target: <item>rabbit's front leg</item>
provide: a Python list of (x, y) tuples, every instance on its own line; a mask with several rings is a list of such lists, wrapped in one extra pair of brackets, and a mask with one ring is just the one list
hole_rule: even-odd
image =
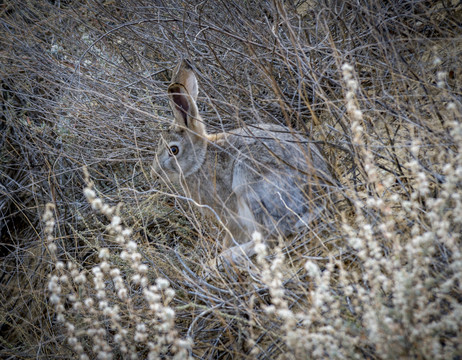
[(239, 266), (244, 266), (250, 263), (250, 259), (255, 253), (255, 241), (249, 241), (249, 242), (242, 244), (234, 246), (222, 252), (219, 257), (226, 261), (230, 262), (231, 264), (235, 264)]
[(254, 247), (256, 242), (250, 240), (249, 242), (242, 244), (234, 246), (225, 250), (219, 255), (215, 258), (208, 262), (208, 267), (215, 270), (222, 271), (226, 267), (233, 267), (239, 269), (244, 269), (250, 272), (255, 266), (250, 259), (255, 253)]
[(255, 253), (255, 241), (250, 241), (246, 243), (242, 244), (237, 244), (228, 233), (223, 240), (223, 244), (225, 248), (220, 254), (208, 262), (207, 266), (210, 270), (214, 269), (215, 270), (222, 271), (224, 267), (230, 266), (239, 268), (249, 270), (254, 266), (250, 259)]

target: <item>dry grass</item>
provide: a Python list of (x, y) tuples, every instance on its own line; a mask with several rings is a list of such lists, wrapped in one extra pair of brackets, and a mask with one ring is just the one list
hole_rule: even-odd
[[(462, 5), (457, 0), (425, 1), (265, 1), (205, 2), (185, 1), (10, 1), (0, 5), (1, 34), (0, 41), (0, 253), (2, 257), (0, 303), (0, 358), (161, 358), (242, 359), (371, 358), (459, 359), (462, 355), (462, 260), (461, 256), (462, 194)], [(256, 122), (282, 123), (307, 133), (320, 144), (342, 186), (333, 212), (289, 245), (270, 250), (259, 245), (258, 275), (232, 270), (205, 274), (202, 266), (216, 255), (223, 229), (201, 218), (192, 204), (156, 185), (149, 174), (158, 132), (171, 118), (165, 94), (171, 71), (181, 55), (193, 60), (202, 91), (198, 102), (210, 132)]]

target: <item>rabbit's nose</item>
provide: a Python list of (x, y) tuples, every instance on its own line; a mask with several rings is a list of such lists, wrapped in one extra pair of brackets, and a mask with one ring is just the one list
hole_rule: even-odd
[(150, 171), (152, 179), (155, 181), (156, 184), (158, 182), (160, 178), (157, 169), (156, 171), (156, 166), (151, 166), (151, 171)]

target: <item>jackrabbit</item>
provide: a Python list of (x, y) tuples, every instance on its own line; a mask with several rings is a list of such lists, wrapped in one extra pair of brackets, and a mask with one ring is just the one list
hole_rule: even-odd
[(173, 124), (169, 129), (162, 132), (158, 151), (153, 170), (165, 183), (180, 184), (187, 197), (200, 204), (207, 214), (218, 218), (227, 230), (222, 258), (238, 264), (254, 254), (254, 244), (251, 240), (253, 232), (258, 231), (268, 240), (296, 233), (316, 218), (325, 206), (329, 185), (333, 183), (328, 166), (317, 146), (304, 137), (283, 126), (266, 124), (250, 125), (224, 133), (208, 134), (197, 108), (198, 84), (189, 62), (184, 60), (176, 67), (168, 91), (169, 100), (174, 116)]

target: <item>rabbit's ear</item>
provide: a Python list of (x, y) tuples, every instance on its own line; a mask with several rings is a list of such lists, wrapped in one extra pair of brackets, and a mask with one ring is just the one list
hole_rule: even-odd
[(175, 122), (179, 125), (187, 128), (199, 135), (205, 135), (205, 128), (199, 116), (196, 101), (198, 93), (198, 86), (196, 78), (188, 62), (183, 60), (176, 68), (172, 79), (172, 83), (168, 88), (168, 93), (170, 101), (170, 104), (174, 113)]
[(183, 85), (187, 91), (194, 101), (197, 101), (198, 93), (198, 85), (196, 77), (192, 69), (190, 62), (187, 60), (182, 60), (176, 67), (173, 72), (172, 80), (171, 83), (174, 84), (175, 83)]

